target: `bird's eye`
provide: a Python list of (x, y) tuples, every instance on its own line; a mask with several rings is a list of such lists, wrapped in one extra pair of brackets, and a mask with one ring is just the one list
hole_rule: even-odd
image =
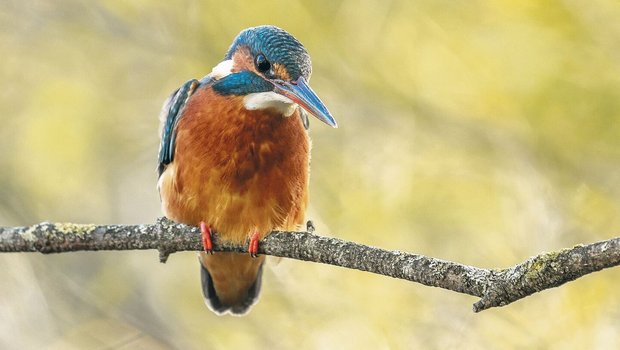
[(271, 65), (270, 63), (263, 54), (258, 54), (255, 59), (256, 69), (257, 67), (258, 71), (263, 73), (267, 72), (271, 69)]

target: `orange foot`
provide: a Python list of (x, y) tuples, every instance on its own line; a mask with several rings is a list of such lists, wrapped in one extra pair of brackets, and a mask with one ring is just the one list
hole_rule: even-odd
[(248, 248), (248, 252), (249, 252), (251, 257), (258, 257), (259, 239), (260, 239), (259, 234), (260, 233), (256, 232), (251, 236)]
[(205, 222), (201, 221), (200, 226), (202, 237), (202, 241), (205, 253), (209, 254), (213, 254), (212, 233), (211, 227), (206, 224)]

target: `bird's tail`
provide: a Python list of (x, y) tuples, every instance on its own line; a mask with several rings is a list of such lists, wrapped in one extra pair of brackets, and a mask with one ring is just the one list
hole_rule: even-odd
[(211, 255), (200, 253), (202, 289), (206, 305), (215, 313), (222, 314), (229, 312), (234, 315), (245, 315), (257, 301), (261, 287), (262, 272), (265, 256), (254, 258), (247, 254), (231, 253), (218, 253)]

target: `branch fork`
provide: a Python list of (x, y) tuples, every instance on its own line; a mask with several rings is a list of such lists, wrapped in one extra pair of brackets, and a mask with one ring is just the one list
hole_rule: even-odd
[[(320, 236), (310, 232), (292, 232), (274, 231), (259, 243), (259, 253), (263, 254), (328, 264), (370, 272), (463, 293), (482, 298), (472, 306), (475, 313), (494, 307), (504, 306), (540, 291), (558, 286), (588, 274), (607, 268), (620, 265), (620, 237), (552, 252), (540, 254), (512, 267), (499, 270), (479, 268), (416, 254), (397, 251), (390, 251), (329, 237)], [(176, 223), (165, 218), (159, 218), (156, 224), (126, 225), (104, 225), (45, 222), (27, 227), (0, 227), (0, 252), (39, 252), (44, 254), (77, 251), (122, 250), (138, 250), (155, 249), (159, 251), (159, 259), (164, 264), (171, 253), (183, 251), (198, 251), (202, 249), (201, 235), (199, 228)], [(240, 246), (219, 240), (216, 233), (213, 237), (213, 250), (217, 252), (247, 252), (247, 245)]]

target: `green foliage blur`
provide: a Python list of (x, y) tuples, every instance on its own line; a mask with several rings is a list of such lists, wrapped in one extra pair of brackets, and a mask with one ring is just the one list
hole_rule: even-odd
[[(341, 125), (334, 130), (312, 119), (311, 217), (320, 233), (381, 247), (419, 253), (482, 267), (507, 267), (538, 253), (616, 236), (620, 233), (620, 4), (615, 0), (497, 1), (152, 1), (2, 0), (0, 10), (0, 225), (28, 225), (43, 221), (94, 223), (152, 223), (160, 214), (156, 171), (158, 112), (168, 94), (189, 78), (200, 78), (219, 62), (235, 35), (246, 27), (270, 23), (288, 30), (304, 43), (313, 57), (312, 85)], [(545, 348), (620, 349), (620, 268), (601, 272), (502, 308), (472, 314), (472, 297), (356, 271), (289, 260), (268, 260), (260, 303), (244, 318), (214, 316), (203, 304), (199, 284), (199, 267), (194, 253), (174, 254), (166, 265), (159, 264), (156, 251), (53, 254), (1, 254), (0, 259), (0, 349), (216, 349), (257, 348), (280, 349)]]

